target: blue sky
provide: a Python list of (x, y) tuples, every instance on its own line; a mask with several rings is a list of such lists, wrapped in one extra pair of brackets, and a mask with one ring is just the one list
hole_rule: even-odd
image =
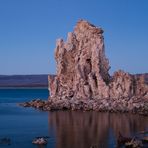
[(66, 39), (67, 33), (72, 31), (76, 23), (80, 19), (85, 19), (97, 26), (102, 27), (104, 31), (106, 55), (109, 59), (111, 68), (110, 72), (112, 73), (118, 69), (122, 69), (131, 73), (143, 73), (148, 72), (148, 4), (148, 0), (0, 0), (0, 74), (40, 74), (55, 73), (56, 69), (54, 58), (54, 53), (55, 43), (57, 38), (62, 38)]

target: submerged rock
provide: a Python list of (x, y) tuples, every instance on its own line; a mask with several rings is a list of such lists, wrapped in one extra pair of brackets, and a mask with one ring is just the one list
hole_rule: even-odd
[(0, 145), (11, 145), (11, 139), (9, 138), (1, 138), (0, 141)]
[(142, 140), (143, 142), (148, 144), (148, 136), (145, 136)]
[(148, 132), (146, 130), (144, 133), (140, 133), (136, 135), (133, 137), (125, 137), (120, 134), (122, 133), (119, 133), (119, 135), (117, 139), (117, 148), (124, 148), (122, 147), (129, 148), (144, 148), (148, 147), (148, 144), (147, 137), (143, 136)]
[(129, 142), (125, 143), (125, 147), (128, 148), (142, 148), (143, 146), (142, 141), (140, 140), (133, 139)]

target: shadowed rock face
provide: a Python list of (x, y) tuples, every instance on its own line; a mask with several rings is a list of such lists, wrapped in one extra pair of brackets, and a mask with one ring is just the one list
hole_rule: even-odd
[(148, 98), (148, 88), (144, 81), (143, 76), (139, 77), (133, 76), (120, 70), (117, 72), (111, 77), (108, 72), (110, 67), (109, 62), (105, 55), (104, 45), (103, 30), (100, 28), (98, 28), (84, 20), (80, 20), (77, 24), (73, 32), (68, 33), (68, 37), (66, 43), (61, 39), (57, 40), (55, 52), (55, 57), (57, 64), (57, 76), (53, 77), (49, 77), (49, 83), (50, 99), (58, 99), (60, 100), (65, 99), (69, 100), (73, 98), (77, 100), (96, 99), (113, 98), (117, 99), (122, 98), (127, 98), (129, 99), (135, 96), (137, 97)]

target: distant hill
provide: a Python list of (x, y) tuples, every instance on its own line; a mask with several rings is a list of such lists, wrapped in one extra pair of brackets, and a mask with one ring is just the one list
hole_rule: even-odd
[[(12, 76), (6, 75), (0, 75), (0, 87), (48, 87), (48, 75), (46, 74), (42, 75), (10, 75)], [(148, 73), (144, 73), (146, 74), (137, 74), (137, 76), (144, 75), (145, 79), (145, 81), (148, 85)]]
[(136, 76), (140, 76), (143, 75), (145, 79), (145, 83), (148, 84), (148, 73), (143, 73), (145, 74), (136, 74)]
[(6, 75), (0, 75), (0, 87), (48, 87), (48, 75), (10, 75), (12, 76)]

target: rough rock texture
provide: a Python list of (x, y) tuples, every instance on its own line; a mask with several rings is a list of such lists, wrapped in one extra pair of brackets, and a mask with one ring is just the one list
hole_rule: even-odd
[(66, 97), (69, 99), (73, 97), (79, 99), (92, 99), (97, 96), (99, 98), (105, 98), (109, 97), (109, 88), (108, 84), (110, 79), (110, 77), (108, 73), (109, 69), (109, 64), (108, 60), (105, 56), (104, 47), (104, 40), (102, 35), (103, 31), (101, 28), (98, 28), (92, 25), (85, 21), (79, 21), (76, 26), (73, 33), (68, 33), (68, 36), (66, 44), (62, 39), (58, 39), (56, 46), (55, 56), (57, 64), (57, 75), (54, 79), (54, 80), (49, 77), (50, 86), (49, 88), (51, 95), (51, 97)]
[(115, 72), (109, 85), (110, 89), (110, 98), (129, 98), (129, 99), (133, 97), (144, 97), (148, 99), (148, 85), (145, 84), (144, 77), (142, 76), (138, 77), (134, 75), (130, 75), (129, 73), (122, 72), (124, 71), (119, 70), (118, 72)]
[(56, 99), (60, 100), (65, 99), (71, 100), (73, 98), (76, 100), (105, 99), (109, 98), (113, 99), (127, 98), (129, 99), (135, 96), (147, 98), (148, 94), (148, 86), (144, 82), (143, 77), (136, 77), (124, 72), (120, 70), (114, 73), (113, 77), (110, 76), (108, 71), (110, 67), (109, 62), (105, 55), (104, 45), (103, 30), (100, 28), (98, 28), (84, 20), (80, 20), (77, 24), (73, 32), (68, 33), (68, 37), (65, 43), (61, 38), (57, 42), (55, 52), (55, 57), (57, 64), (57, 76), (53, 78), (49, 77), (49, 83), (50, 99)]
[(98, 28), (84, 20), (80, 20), (72, 33), (68, 33), (68, 37), (66, 43), (61, 39), (57, 40), (55, 52), (55, 57), (57, 64), (57, 76), (48, 76), (49, 85), (49, 89), (50, 95), (48, 101), (44, 102), (40, 100), (22, 104), (24, 106), (31, 106), (45, 110), (67, 109), (76, 110), (94, 110), (98, 111), (123, 112), (130, 112), (143, 114), (148, 115), (148, 87), (145, 83), (143, 75), (141, 76), (137, 75), (132, 75), (121, 70), (115, 72), (112, 77), (109, 74), (109, 68), (110, 70), (109, 62), (105, 55), (104, 45), (103, 30), (100, 28)]

